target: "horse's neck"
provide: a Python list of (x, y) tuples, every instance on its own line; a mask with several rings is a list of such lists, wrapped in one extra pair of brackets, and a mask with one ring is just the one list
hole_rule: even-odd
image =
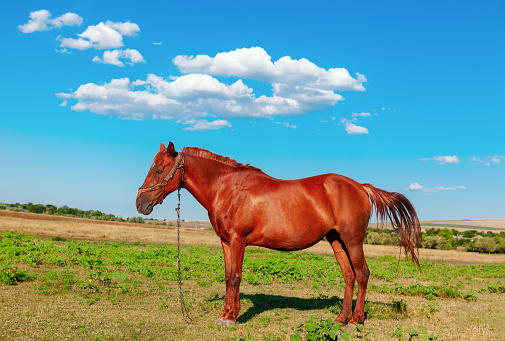
[(212, 213), (212, 205), (220, 186), (219, 183), (221, 178), (227, 174), (233, 172), (233, 168), (216, 161), (192, 155), (185, 155), (185, 182), (184, 186), (209, 213)]

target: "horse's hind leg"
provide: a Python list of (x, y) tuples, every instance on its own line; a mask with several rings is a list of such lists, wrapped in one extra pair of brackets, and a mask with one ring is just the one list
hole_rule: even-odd
[(364, 314), (364, 305), (367, 285), (370, 273), (365, 258), (363, 250), (363, 245), (361, 241), (357, 243), (346, 243), (347, 250), (352, 264), (358, 285), (358, 290), (355, 308), (352, 318), (349, 322), (348, 329), (355, 327), (357, 323), (363, 323), (365, 317)]
[(351, 319), (352, 311), (352, 302), (355, 280), (355, 275), (343, 242), (340, 237), (339, 233), (332, 229), (326, 236), (326, 237), (334, 252), (337, 261), (341, 269), (345, 283), (345, 288), (343, 304), (339, 315), (334, 319), (334, 323), (340, 323), (345, 326)]

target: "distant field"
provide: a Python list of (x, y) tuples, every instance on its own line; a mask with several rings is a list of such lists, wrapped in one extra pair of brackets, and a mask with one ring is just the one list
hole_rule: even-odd
[(462, 220), (445, 220), (425, 221), (421, 222), (421, 227), (443, 227), (459, 229), (464, 229), (487, 230), (501, 230), (505, 231), (505, 219), (466, 219)]
[[(423, 230), (433, 227), (436, 228), (446, 228), (460, 230), (466, 230), (470, 229), (473, 230), (496, 231), (505, 231), (505, 219), (463, 219), (461, 220), (443, 220), (421, 221), (421, 226)], [(383, 225), (388, 228), (392, 227), (390, 223), (384, 224), (379, 224), (379, 227)], [(377, 224), (376, 223), (372, 223), (371, 226), (376, 228)]]

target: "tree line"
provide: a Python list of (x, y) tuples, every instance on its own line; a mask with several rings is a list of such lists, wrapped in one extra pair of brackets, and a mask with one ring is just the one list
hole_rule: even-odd
[[(0, 209), (12, 211), (26, 212), (33, 213), (63, 216), (74, 217), (98, 220), (140, 223), (147, 223), (146, 219), (140, 216), (136, 217), (125, 218), (120, 216), (116, 216), (112, 214), (105, 213), (98, 210), (83, 210), (69, 207), (65, 205), (59, 207), (49, 204), (34, 204), (29, 202), (26, 204), (22, 204), (18, 203), (12, 204), (0, 203)], [(166, 225), (170, 225), (168, 222)]]

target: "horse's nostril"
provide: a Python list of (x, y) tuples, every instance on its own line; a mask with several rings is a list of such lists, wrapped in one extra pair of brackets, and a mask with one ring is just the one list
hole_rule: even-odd
[(142, 213), (142, 208), (141, 210), (142, 205), (141, 201), (137, 199), (136, 204), (137, 211), (140, 213)]

